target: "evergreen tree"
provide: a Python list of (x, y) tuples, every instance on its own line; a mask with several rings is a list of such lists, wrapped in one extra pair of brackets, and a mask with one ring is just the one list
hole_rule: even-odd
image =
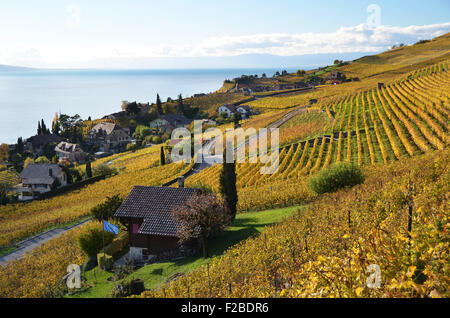
[(41, 131), (42, 135), (45, 135), (46, 133), (47, 128), (46, 127), (45, 123), (43, 119), (41, 119)]
[(43, 119), (41, 119), (41, 134), (43, 135), (50, 134), (50, 130), (47, 128), (45, 123)]
[(177, 108), (177, 112), (180, 114), (184, 114), (184, 106), (183, 101), (182, 94), (180, 94), (178, 95)]
[(86, 178), (90, 178), (92, 177), (92, 173), (91, 162), (89, 161), (87, 161), (86, 165), (85, 178), (88, 179)]
[(39, 120), (38, 122), (37, 135), (41, 135), (42, 133), (41, 124)]
[(158, 112), (161, 116), (163, 113), (163, 112), (161, 100), (159, 94), (157, 94), (157, 95), (156, 103)]
[(220, 174), (219, 181), (219, 190), (225, 202), (225, 204), (228, 208), (230, 214), (230, 218), (231, 224), (234, 220), (236, 215), (236, 209), (238, 198), (237, 194), (236, 181), (236, 171), (235, 162), (229, 163), (226, 162), (226, 154), (228, 150), (233, 151), (232, 149), (227, 147), (223, 154), (223, 159), (222, 170)]
[(160, 162), (161, 166), (165, 165), (166, 162), (165, 157), (164, 147), (162, 146), (161, 145), (160, 152)]
[(23, 142), (22, 137), (19, 137), (17, 141), (16, 152), (18, 154), (23, 154), (24, 149), (24, 145)]

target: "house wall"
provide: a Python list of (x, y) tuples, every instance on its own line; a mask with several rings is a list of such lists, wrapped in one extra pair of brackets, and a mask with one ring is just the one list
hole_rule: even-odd
[[(128, 221), (129, 237), (130, 247), (146, 249), (145, 254), (150, 255), (156, 255), (164, 252), (178, 250), (180, 245), (177, 237), (170, 236), (154, 235), (150, 235), (135, 233), (133, 233), (133, 223), (140, 225), (142, 224), (142, 219), (129, 219)], [(193, 247), (198, 244), (197, 240), (193, 240), (185, 245)]]

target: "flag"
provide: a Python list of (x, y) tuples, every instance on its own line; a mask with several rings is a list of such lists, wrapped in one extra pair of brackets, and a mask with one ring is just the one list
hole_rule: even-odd
[(117, 235), (119, 232), (119, 228), (116, 226), (104, 220), (103, 221), (103, 230), (106, 231), (113, 233)]

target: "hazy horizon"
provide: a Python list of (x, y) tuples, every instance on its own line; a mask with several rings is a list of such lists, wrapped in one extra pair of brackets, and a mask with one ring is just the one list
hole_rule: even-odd
[[(396, 1), (379, 0), (375, 3), (370, 0), (347, 0), (345, 4), (330, 0), (318, 2), (287, 0), (282, 5), (268, 1), (244, 0), (231, 0), (225, 3), (202, 0), (189, 1), (175, 0), (165, 2), (136, 0), (131, 6), (127, 1), (85, 0), (60, 1), (43, 0), (38, 2), (28, 1), (11, 1), (3, 3), (0, 13), (0, 29), (9, 31), (0, 33), (0, 64), (26, 67), (75, 69), (94, 68), (130, 69), (177, 68), (238, 68), (250, 62), (250, 67), (284, 67), (298, 65), (306, 66), (324, 64), (323, 61), (311, 63), (300, 61), (309, 57), (331, 54), (340, 59), (340, 55), (353, 54), (365, 55), (384, 51), (393, 45), (414, 43), (419, 40), (432, 38), (450, 32), (450, 2), (442, 0), (429, 2), (400, 0)], [(298, 59), (296, 63), (286, 64), (288, 59)], [(254, 61), (250, 58), (255, 56), (259, 57)]]

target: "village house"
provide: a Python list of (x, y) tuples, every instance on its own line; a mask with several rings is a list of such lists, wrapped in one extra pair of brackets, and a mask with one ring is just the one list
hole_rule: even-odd
[(61, 137), (55, 134), (48, 134), (44, 135), (36, 135), (29, 138), (25, 141), (24, 145), (25, 150), (34, 153), (38, 155), (42, 155), (45, 146), (49, 145), (53, 143), (58, 143), (61, 141)]
[(226, 104), (219, 107), (218, 107), (217, 111), (218, 115), (220, 115), (225, 114), (227, 118), (231, 117), (232, 115), (236, 113), (235, 106), (231, 104)]
[(36, 199), (41, 193), (48, 192), (62, 186), (67, 185), (67, 174), (58, 164), (28, 164), (19, 175), (19, 183), (16, 188), (19, 195), (19, 200), (23, 201)]
[(149, 127), (153, 129), (159, 129), (166, 132), (170, 132), (176, 128), (181, 127), (188, 127), (192, 121), (183, 115), (177, 114), (170, 114), (168, 115), (163, 115), (156, 119), (150, 122)]
[(336, 71), (332, 71), (325, 79), (325, 80), (330, 81), (331, 84), (335, 84), (334, 85), (343, 83), (345, 80), (345, 75), (344, 75), (340, 72)]
[(162, 253), (175, 252), (189, 248), (194, 250), (198, 249), (199, 241), (196, 239), (180, 247), (177, 231), (180, 225), (173, 217), (172, 211), (181, 206), (193, 197), (199, 194), (201, 190), (190, 188), (184, 188), (182, 178), (178, 188), (170, 187), (135, 186), (114, 215), (128, 225), (130, 252), (131, 258), (137, 261), (142, 261), (147, 259), (152, 255), (158, 255)]
[(303, 88), (308, 86), (309, 85), (303, 82), (297, 82), (295, 83), (290, 83), (280, 84), (274, 87), (274, 90), (283, 90), (296, 89)]
[(227, 104), (219, 107), (218, 106), (217, 112), (219, 115), (224, 114), (228, 118), (229, 118), (234, 114), (240, 114), (242, 118), (245, 118), (249, 116), (252, 112), (251, 106), (243, 105), (238, 106), (231, 104)]
[(86, 155), (79, 145), (66, 142), (62, 141), (55, 147), (55, 151), (58, 156), (59, 160), (67, 159), (71, 162), (76, 162), (83, 163), (85, 159)]
[(94, 144), (99, 144), (101, 152), (109, 152), (114, 153), (126, 150), (126, 145), (131, 142), (130, 132), (129, 128), (121, 128), (117, 125), (113, 123), (105, 122), (101, 122), (93, 127), (88, 134), (89, 143)]
[(249, 116), (252, 112), (251, 106), (245, 105), (241, 105), (236, 107), (236, 112), (240, 113), (243, 119)]

